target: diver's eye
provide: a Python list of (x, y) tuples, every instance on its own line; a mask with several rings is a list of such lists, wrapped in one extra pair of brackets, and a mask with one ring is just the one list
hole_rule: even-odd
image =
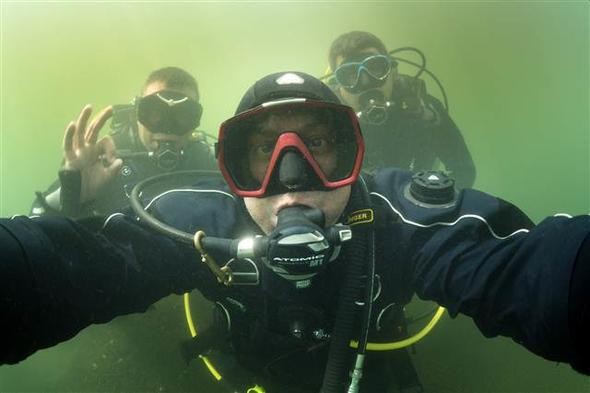
[(327, 143), (327, 141), (323, 138), (314, 138), (307, 141), (307, 144), (309, 148), (320, 148), (326, 145)]
[(316, 153), (322, 153), (330, 151), (332, 147), (332, 143), (327, 138), (323, 137), (313, 137), (315, 138), (310, 138), (305, 141), (306, 145), (311, 152)]
[(252, 147), (252, 150), (251, 150), (253, 154), (259, 157), (269, 156), (271, 155), (273, 150), (274, 144), (270, 143), (266, 143), (262, 144), (258, 144)]

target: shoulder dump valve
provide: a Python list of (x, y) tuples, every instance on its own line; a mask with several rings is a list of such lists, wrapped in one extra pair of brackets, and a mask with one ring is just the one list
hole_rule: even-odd
[(413, 175), (411, 182), (404, 193), (407, 198), (418, 205), (426, 207), (446, 207), (454, 204), (456, 197), (456, 191), (454, 185), (454, 179), (439, 171), (420, 171)]

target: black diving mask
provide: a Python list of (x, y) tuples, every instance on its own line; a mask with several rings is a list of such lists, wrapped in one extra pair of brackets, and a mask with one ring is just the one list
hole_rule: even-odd
[(137, 106), (137, 113), (138, 121), (147, 128), (150, 132), (155, 133), (179, 135), (183, 135), (193, 130), (198, 127), (202, 113), (202, 106), (194, 99), (176, 91), (166, 90), (162, 90), (155, 93), (139, 98)]

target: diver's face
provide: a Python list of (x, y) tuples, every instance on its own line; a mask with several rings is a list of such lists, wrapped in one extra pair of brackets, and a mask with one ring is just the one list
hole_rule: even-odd
[[(139, 122), (138, 123), (138, 132), (139, 138), (144, 146), (149, 151), (154, 151), (158, 149), (160, 144), (164, 142), (172, 142), (176, 147), (181, 148), (185, 146), (189, 141), (191, 136), (191, 132), (188, 132), (182, 135), (177, 135), (151, 132), (149, 129)], [(180, 89), (168, 89), (166, 84), (162, 81), (155, 81), (147, 85), (143, 93), (144, 97), (162, 90), (171, 90), (176, 91), (196, 100), (198, 99), (195, 92), (188, 88)]]
[[(340, 56), (336, 57), (336, 68), (344, 63), (353, 62), (360, 62), (370, 56), (382, 54), (374, 47), (370, 47), (360, 51), (354, 55), (347, 58)], [(352, 107), (356, 112), (362, 110), (359, 101), (359, 97), (365, 90), (354, 93), (349, 92), (348, 90), (339, 85), (338, 90), (339, 94), (344, 103)], [(374, 89), (381, 91), (386, 100), (391, 100), (394, 78), (396, 73), (396, 69), (392, 68), (383, 85)], [(369, 77), (366, 72), (361, 72), (360, 74), (358, 83), (365, 85)]]
[[(312, 117), (301, 113), (284, 116), (272, 115), (253, 133), (248, 137), (248, 163), (252, 176), (260, 181), (264, 177), (274, 145), (280, 134), (287, 131), (296, 132), (305, 143), (324, 173), (329, 173), (335, 169), (337, 164), (337, 154), (331, 143), (331, 131), (323, 124)], [(244, 198), (246, 208), (253, 219), (265, 233), (269, 233), (277, 226), (277, 218), (279, 211), (286, 207), (300, 205), (321, 209), (325, 215), (326, 225), (332, 225), (339, 218), (347, 204), (350, 194), (350, 186), (347, 186), (328, 191), (298, 191), (257, 198), (251, 197)]]
[(313, 116), (301, 113), (293, 114), (272, 114), (253, 132), (249, 135), (247, 140), (248, 164), (252, 177), (261, 183), (267, 170), (278, 137), (285, 132), (295, 132), (303, 141), (326, 176), (329, 177), (336, 168), (337, 162), (337, 156), (335, 134), (328, 124)]

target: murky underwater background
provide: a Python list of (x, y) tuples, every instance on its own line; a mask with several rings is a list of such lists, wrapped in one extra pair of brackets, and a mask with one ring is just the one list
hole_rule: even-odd
[[(200, 128), (214, 135), (219, 123), (231, 115), (245, 89), (257, 79), (271, 72), (294, 69), (321, 76), (327, 65), (327, 51), (332, 40), (343, 32), (366, 29), (380, 37), (390, 49), (414, 45), (426, 54), (429, 69), (439, 77), (448, 93), (451, 115), (462, 131), (477, 167), (476, 187), (516, 203), (535, 220), (559, 212), (577, 214), (590, 212), (589, 39), (589, 2), (465, 2), (414, 3), (349, 2), (85, 3), (1, 2), (0, 216), (27, 213), (36, 190), (43, 190), (57, 176), (63, 130), (85, 103), (92, 103), (97, 110), (110, 103), (126, 103), (138, 93), (147, 74), (158, 67), (174, 65), (187, 69), (199, 80), (204, 114)], [(188, 337), (180, 297), (172, 296), (161, 301), (146, 313), (118, 318), (110, 324), (90, 327), (70, 341), (37, 353), (16, 366), (0, 366), (0, 392), (174, 392), (179, 391), (210, 392), (210, 378), (195, 361), (186, 368), (177, 349), (179, 341)], [(574, 372), (566, 365), (557, 365), (533, 356), (507, 338), (485, 339), (467, 317), (453, 319), (445, 317), (435, 330), (416, 347), (415, 365), (428, 392), (590, 392), (590, 379)], [(440, 97), (435, 85), (426, 78), (431, 93)]]

